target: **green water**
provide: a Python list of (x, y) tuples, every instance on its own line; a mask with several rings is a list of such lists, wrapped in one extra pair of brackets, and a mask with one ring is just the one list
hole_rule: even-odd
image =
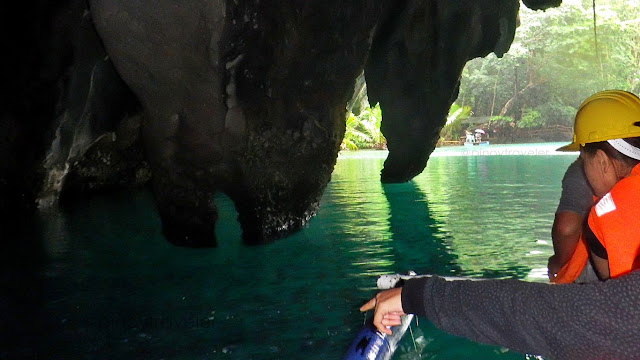
[[(382, 185), (378, 178), (386, 153), (374, 151), (342, 153), (321, 203), (320, 211), (307, 228), (295, 235), (267, 246), (249, 247), (242, 245), (233, 207), (228, 199), (220, 195), (216, 200), (221, 212), (217, 230), (219, 247), (214, 249), (185, 249), (172, 246), (162, 238), (158, 219), (149, 193), (144, 191), (99, 196), (77, 206), (71, 214), (47, 213), (42, 215), (43, 239), (48, 260), (43, 280), (33, 285), (39, 296), (33, 321), (45, 329), (37, 342), (22, 345), (23, 354), (45, 359), (339, 359), (364, 320), (357, 308), (375, 292), (375, 281), (379, 274), (409, 271), (447, 275), (526, 278), (531, 281), (545, 281), (546, 260), (551, 253), (550, 229), (560, 190), (561, 176), (575, 157), (555, 154), (555, 145), (493, 146), (484, 149), (448, 148), (437, 150), (423, 173), (406, 184)], [(432, 327), (424, 318), (405, 337), (393, 359), (525, 359), (524, 355), (450, 336)]]

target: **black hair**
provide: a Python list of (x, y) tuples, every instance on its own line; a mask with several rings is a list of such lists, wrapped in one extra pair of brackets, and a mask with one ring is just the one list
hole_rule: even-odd
[[(586, 143), (582, 148), (587, 154), (591, 155), (595, 154), (598, 149), (604, 151), (606, 155), (612, 158), (622, 162), (628, 166), (632, 167), (640, 163), (640, 160), (632, 158), (619, 152), (611, 145), (606, 141), (600, 141), (602, 142)], [(640, 137), (623, 138), (622, 140), (637, 148), (640, 148)], [(633, 125), (639, 126), (637, 122), (637, 123)]]

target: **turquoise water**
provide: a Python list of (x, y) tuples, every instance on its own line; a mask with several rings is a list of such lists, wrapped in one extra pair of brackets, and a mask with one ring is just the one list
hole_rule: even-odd
[[(483, 277), (511, 277), (545, 282), (546, 261), (552, 252), (550, 231), (563, 173), (576, 155), (561, 155), (553, 151), (559, 144), (536, 144), (523, 146), (455, 147), (437, 149), (423, 173), (406, 184), (381, 185), (378, 178), (386, 153), (378, 150), (341, 153), (317, 215), (301, 233), (265, 246), (249, 247), (242, 245), (233, 207), (228, 199), (219, 195), (216, 200), (221, 213), (217, 229), (219, 247), (212, 249), (186, 249), (172, 246), (161, 237), (159, 220), (147, 191), (96, 196), (67, 214), (55, 212), (42, 214), (42, 233), (48, 260), (43, 281), (33, 284), (42, 299), (35, 305), (39, 326), (45, 326), (39, 345), (25, 345), (24, 353), (54, 359), (340, 359), (364, 320), (357, 307), (374, 294), (377, 275), (412, 270), (421, 273)], [(522, 359), (526, 356), (498, 347), (481, 345), (445, 334), (421, 319), (404, 338), (393, 359)]]

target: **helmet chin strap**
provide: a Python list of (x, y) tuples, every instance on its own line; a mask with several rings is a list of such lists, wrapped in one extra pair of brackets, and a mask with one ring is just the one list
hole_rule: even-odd
[(621, 139), (606, 140), (612, 147), (621, 153), (636, 160), (640, 160), (640, 148), (638, 148)]

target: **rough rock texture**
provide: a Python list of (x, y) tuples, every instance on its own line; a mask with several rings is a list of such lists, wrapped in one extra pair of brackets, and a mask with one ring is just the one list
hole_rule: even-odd
[(123, 119), (115, 131), (104, 133), (91, 144), (87, 146), (82, 155), (69, 164), (64, 179), (64, 186), (60, 190), (59, 196), (62, 203), (66, 203), (90, 192), (142, 186), (151, 179), (151, 170), (144, 157), (140, 137), (141, 116), (134, 116)]
[[(152, 187), (166, 237), (176, 245), (215, 246), (214, 229), (217, 213), (211, 197), (216, 190), (226, 192), (236, 204), (246, 243), (257, 244), (277, 239), (301, 228), (315, 214), (320, 197), (329, 180), (344, 131), (345, 106), (353, 94), (355, 80), (364, 70), (371, 103), (380, 102), (383, 109), (383, 131), (388, 140), (390, 154), (381, 178), (385, 182), (405, 182), (423, 170), (449, 106), (456, 96), (460, 71), (468, 59), (494, 51), (499, 56), (508, 49), (515, 29), (518, 0), (499, 0), (300, 1), (290, 2), (199, 0), (182, 1), (98, 0), (83, 1), (71, 0), (52, 3), (41, 1), (17, 11), (3, 11), (4, 17), (17, 15), (23, 32), (14, 37), (11, 26), (3, 34), (14, 57), (5, 71), (5, 104), (0, 122), (2, 133), (0, 186), (3, 214), (9, 214), (16, 204), (30, 208), (39, 189), (42, 201), (83, 196), (89, 190), (146, 183), (152, 173)], [(559, 5), (559, 0), (527, 0), (524, 5), (537, 9)]]
[(403, 182), (411, 179), (423, 171), (429, 156), (434, 149), (451, 104), (457, 98), (460, 76), (466, 62), (472, 58), (485, 56), (492, 51), (500, 58), (508, 49), (515, 35), (519, 2), (509, 0), (446, 1), (407, 0), (403, 6), (392, 6), (376, 34), (365, 70), (370, 102), (379, 102), (383, 112), (382, 132), (386, 136), (389, 153), (381, 177), (383, 182)]
[(38, 257), (38, 254), (28, 254), (29, 242), (33, 240), (34, 218), (36, 207), (36, 198), (43, 179), (42, 161), (51, 138), (49, 132), (62, 106), (61, 100), (69, 84), (67, 76), (70, 62), (73, 57), (72, 40), (82, 21), (84, 8), (81, 1), (72, 1), (55, 2), (43, 1), (12, 3), (3, 3), (0, 13), (0, 22), (3, 50), (0, 86), (3, 94), (0, 98), (0, 200), (0, 242), (4, 247), (0, 252), (0, 264), (10, 267), (16, 260), (24, 264), (26, 256)]
[[(78, 197), (93, 189), (103, 190), (119, 183), (128, 186), (138, 184), (144, 181), (132, 179), (122, 172), (125, 167), (134, 172), (148, 168), (143, 159), (141, 142), (139, 138), (140, 128), (140, 107), (136, 98), (119, 76), (105, 51), (85, 6), (78, 25), (74, 33), (72, 50), (73, 56), (69, 65), (70, 73), (64, 93), (60, 100), (60, 112), (55, 121), (55, 132), (43, 165), (46, 170), (46, 175), (39, 200), (41, 204), (53, 203), (61, 196), (67, 194), (71, 197)], [(117, 146), (112, 146), (107, 139), (113, 139), (112, 143), (116, 143), (116, 131), (118, 136)]]
[(152, 8), (144, 1), (95, 0), (90, 2), (91, 12), (106, 49), (121, 75), (141, 102), (145, 115), (143, 127), (145, 148), (153, 173), (153, 189), (166, 237), (177, 245), (198, 246), (214, 246), (214, 225), (217, 214), (212, 199), (214, 191), (222, 190), (235, 202), (246, 243), (262, 243), (279, 238), (299, 229), (315, 214), (321, 196), (330, 178), (344, 131), (345, 106), (353, 91), (354, 81), (361, 71), (369, 49), (371, 34), (380, 14), (377, 4), (309, 1), (305, 2), (193, 1), (176, 6), (174, 1), (156, 1)]

